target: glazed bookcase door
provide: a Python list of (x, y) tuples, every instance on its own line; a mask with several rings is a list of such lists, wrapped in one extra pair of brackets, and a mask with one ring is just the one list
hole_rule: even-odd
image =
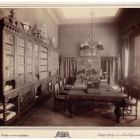
[(4, 91), (9, 91), (15, 88), (15, 83), (16, 85), (15, 80), (15, 35), (12, 35), (14, 34), (7, 32), (9, 31), (4, 31), (3, 38), (3, 45), (4, 61), (3, 66), (4, 70), (3, 68), (4, 72)]
[(40, 79), (42, 79), (47, 78), (48, 72), (48, 49), (42, 46), (40, 46), (40, 63), (39, 61), (40, 67), (39, 65), (40, 73)]
[(25, 64), (25, 42), (23, 38), (19, 37), (17, 39), (17, 73), (18, 87), (23, 86), (25, 83), (25, 68), (24, 70)]
[(58, 52), (54, 51), (51, 51), (51, 67), (52, 65), (51, 69), (52, 75), (54, 75), (58, 74), (59, 64), (59, 57)]
[(39, 79), (38, 75), (39, 77), (39, 45), (35, 44), (34, 45), (34, 52), (35, 56), (34, 54), (35, 58), (34, 68), (35, 70), (34, 69), (35, 72), (35, 80), (38, 81)]
[(26, 83), (32, 83), (33, 79), (33, 47), (32, 42), (27, 40), (26, 45)]

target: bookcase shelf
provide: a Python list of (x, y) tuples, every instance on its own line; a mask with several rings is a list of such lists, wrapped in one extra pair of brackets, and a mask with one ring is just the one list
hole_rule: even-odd
[(2, 102), (2, 99), (0, 102), (0, 121), (1, 125), (8, 125), (11, 120), (14, 119), (18, 118), (17, 103), (18, 105), (18, 96), (9, 97), (11, 98), (5, 96)]

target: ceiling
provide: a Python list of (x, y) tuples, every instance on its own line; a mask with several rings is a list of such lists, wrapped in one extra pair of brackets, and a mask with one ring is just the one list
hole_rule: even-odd
[(60, 24), (77, 23), (84, 23), (91, 22), (92, 17), (93, 17), (93, 21), (96, 22), (103, 22), (112, 21), (114, 20), (116, 16), (119, 11), (119, 8), (91, 8), (93, 7), (89, 8), (82, 8), (77, 7), (73, 8), (69, 7), (67, 7), (62, 8), (53, 8), (51, 9), (53, 13), (59, 21)]

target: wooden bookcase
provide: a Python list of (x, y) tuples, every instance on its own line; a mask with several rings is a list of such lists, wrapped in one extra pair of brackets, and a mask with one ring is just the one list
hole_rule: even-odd
[[(30, 28), (27, 32), (24, 30), (20, 23), (18, 23), (11, 16), (4, 18), (0, 19), (0, 62), (1, 60), (0, 67), (0, 91), (1, 89), (0, 96), (0, 125), (8, 125), (17, 118), (20, 119), (23, 113), (30, 109), (35, 104), (47, 94), (46, 88), (48, 83), (51, 78), (55, 81), (58, 75), (59, 65), (59, 54), (57, 48), (52, 48), (46, 43), (38, 36), (34, 35)], [(51, 74), (48, 73), (51, 72)]]

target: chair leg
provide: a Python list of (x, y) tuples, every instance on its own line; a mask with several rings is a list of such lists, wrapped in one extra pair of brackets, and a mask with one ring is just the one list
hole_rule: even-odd
[(66, 111), (67, 107), (67, 102), (65, 100), (64, 105), (64, 113)]
[(135, 118), (137, 121), (137, 113), (138, 103), (138, 99), (136, 99), (136, 103), (135, 114), (136, 112)]
[(56, 101), (54, 99), (54, 104), (53, 109), (55, 113), (56, 110)]
[(123, 114), (122, 115), (124, 120), (124, 117), (125, 107), (123, 107)]

